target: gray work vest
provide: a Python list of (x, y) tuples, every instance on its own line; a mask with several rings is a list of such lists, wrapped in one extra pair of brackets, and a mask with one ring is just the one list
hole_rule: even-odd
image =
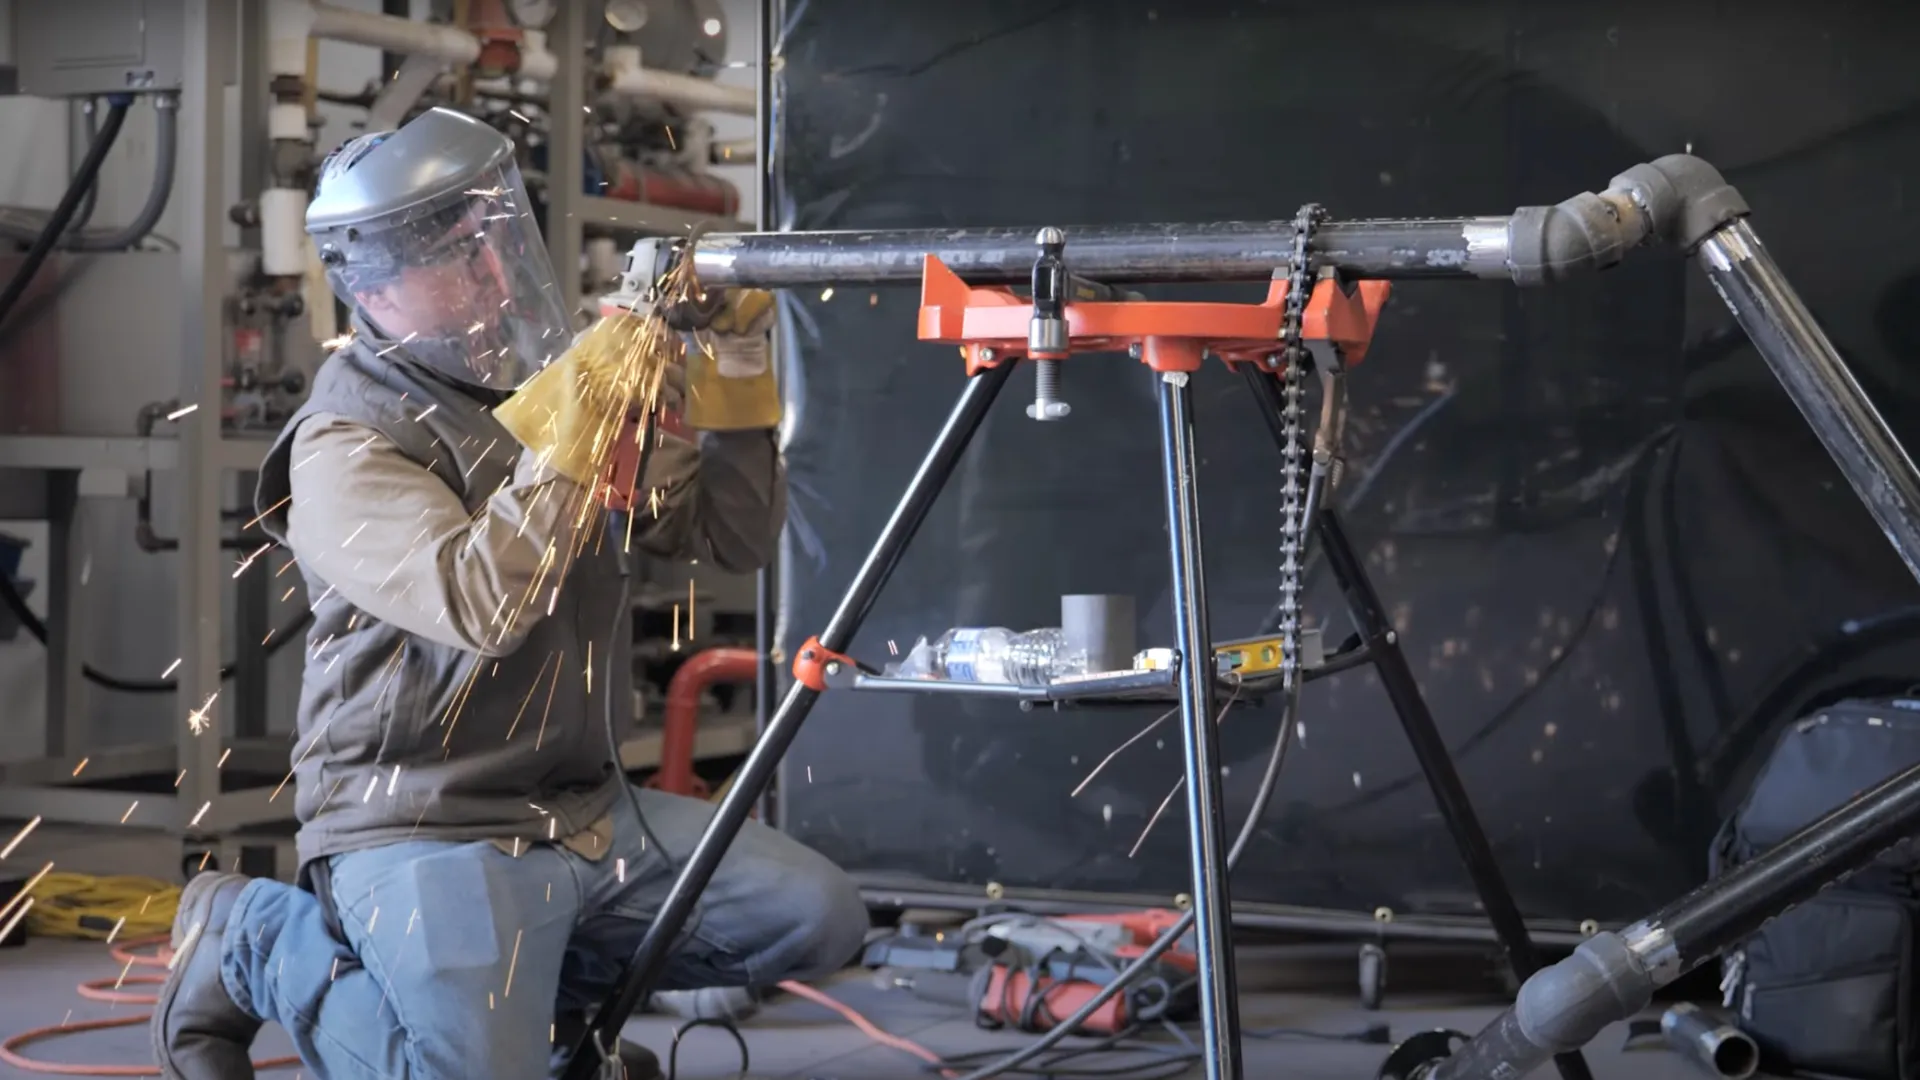
[[(405, 840), (563, 839), (606, 814), (618, 792), (605, 734), (605, 694), (612, 691), (619, 737), (631, 727), (631, 671), (623, 658), (630, 655), (631, 620), (619, 617), (620, 543), (585, 543), (553, 605), (515, 652), (494, 659), (420, 638), (362, 613), (300, 560), (314, 619), (308, 636), (293, 758), (300, 862)], [(454, 491), (473, 513), (510, 478), (521, 449), (488, 411), (498, 399), (483, 400), (390, 353), (383, 358), (359, 341), (335, 352), (318, 371), (311, 395), (274, 443), (261, 468), (255, 506), (269, 535), (285, 544), (293, 432), (311, 414), (336, 415), (378, 431)], [(594, 672), (590, 691), (584, 674), (590, 642)]]

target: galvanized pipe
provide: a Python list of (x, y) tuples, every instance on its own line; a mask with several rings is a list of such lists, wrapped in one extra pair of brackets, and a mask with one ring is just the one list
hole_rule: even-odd
[[(769, 288), (918, 283), (926, 255), (934, 255), (959, 275), (976, 284), (1016, 284), (1030, 280), (1035, 259), (1032, 229), (1008, 228), (851, 231), (716, 234), (702, 237), (693, 246), (694, 267), (704, 285)], [(1107, 284), (1266, 280), (1289, 263), (1295, 225), (1287, 221), (1070, 227), (1064, 230), (1071, 239), (1074, 274)], [(1317, 233), (1311, 247), (1322, 262), (1360, 278), (1482, 278), (1508, 280), (1508, 217), (1327, 222)]]
[(1749, 223), (1741, 218), (1722, 227), (1700, 244), (1696, 260), (1910, 570), (1920, 579), (1920, 471), (1772, 258)]

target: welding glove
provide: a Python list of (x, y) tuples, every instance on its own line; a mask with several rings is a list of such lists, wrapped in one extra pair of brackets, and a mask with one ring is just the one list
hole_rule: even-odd
[(687, 328), (685, 421), (690, 429), (710, 431), (739, 431), (775, 428), (782, 418), (782, 403), (774, 370), (769, 331), (776, 315), (774, 294), (762, 290), (736, 289), (725, 292), (712, 312), (700, 312), (697, 324)]
[[(637, 341), (645, 326), (640, 316), (610, 314), (576, 337), (568, 351), (520, 386), (506, 401), (492, 411), (494, 416), (517, 442), (540, 457), (543, 465), (587, 488), (605, 482), (622, 442), (634, 442), (641, 412), (656, 403), (666, 413), (677, 417), (684, 394), (684, 375), (678, 363), (656, 364), (658, 380), (649, 377), (649, 364), (635, 362)], [(672, 350), (672, 341), (663, 343), (663, 350)], [(675, 423), (663, 418), (663, 427)]]

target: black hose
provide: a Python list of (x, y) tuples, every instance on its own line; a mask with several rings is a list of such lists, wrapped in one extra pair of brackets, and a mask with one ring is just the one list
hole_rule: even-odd
[(89, 189), (96, 183), (101, 165), (123, 126), (131, 100), (131, 95), (115, 95), (110, 101), (107, 116), (62, 198), (18, 269), (0, 294), (0, 326), (5, 323), (74, 218)]
[[(31, 611), (9, 575), (0, 574), (0, 600), (28, 632), (43, 645), (49, 644), (49, 628)], [(170, 680), (141, 680), (124, 678), (105, 673), (83, 663), (82, 672), (88, 680), (106, 689), (130, 693), (157, 694), (177, 691), (177, 682)], [(292, 621), (284, 630), (276, 632), (263, 650), (270, 656), (277, 652), (287, 641), (295, 639), (313, 617), (309, 609)], [(234, 665), (225, 665), (220, 672), (220, 679), (232, 679), (236, 670)]]
[(145, 203), (134, 219), (125, 226), (104, 234), (87, 232), (76, 227), (65, 243), (66, 249), (82, 252), (107, 252), (124, 250), (136, 246), (152, 232), (167, 208), (175, 180), (178, 139), (177, 132), (178, 98), (169, 93), (153, 97), (156, 136), (154, 174)]

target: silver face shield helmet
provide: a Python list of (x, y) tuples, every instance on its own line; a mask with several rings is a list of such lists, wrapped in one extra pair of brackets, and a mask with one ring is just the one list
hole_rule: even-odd
[(509, 391), (568, 348), (572, 335), (553, 270), (516, 163), (510, 139), (475, 119), (437, 107), (395, 131), (360, 136), (346, 143), (327, 160), (306, 220), (334, 292), (381, 341), (376, 343), (462, 384)]

